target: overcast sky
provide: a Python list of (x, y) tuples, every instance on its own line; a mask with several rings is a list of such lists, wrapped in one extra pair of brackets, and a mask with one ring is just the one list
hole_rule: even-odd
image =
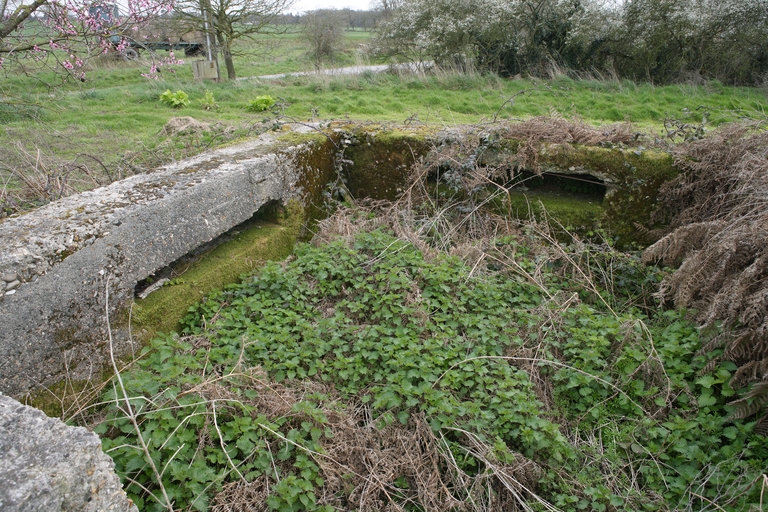
[(292, 7), (288, 11), (294, 13), (326, 8), (333, 9), (339, 9), (348, 8), (356, 10), (366, 10), (370, 8), (371, 0), (296, 0)]

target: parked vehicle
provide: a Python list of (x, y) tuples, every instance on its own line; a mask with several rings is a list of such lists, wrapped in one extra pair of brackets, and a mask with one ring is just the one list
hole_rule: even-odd
[[(183, 51), (185, 56), (194, 56), (203, 54), (204, 46), (202, 34), (196, 31), (177, 29), (172, 20), (166, 19), (156, 20), (138, 30), (131, 32), (130, 36), (126, 34), (126, 27), (120, 25), (120, 12), (117, 3), (98, 1), (91, 4), (88, 12), (97, 23), (97, 28), (105, 33), (102, 37), (108, 40), (124, 59), (131, 60), (137, 59), (142, 51)], [(183, 33), (180, 35), (168, 35), (169, 29), (173, 32), (177, 31)]]

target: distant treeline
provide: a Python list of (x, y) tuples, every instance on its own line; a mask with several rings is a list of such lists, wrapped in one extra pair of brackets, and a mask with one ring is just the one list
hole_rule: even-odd
[[(353, 10), (348, 8), (337, 10), (324, 10), (313, 11), (312, 15), (318, 15), (329, 14), (343, 21), (346, 27), (350, 29), (363, 30), (373, 30), (384, 20), (386, 16), (384, 12), (379, 10)], [(283, 14), (275, 18), (275, 23), (283, 25), (301, 25), (305, 23), (307, 15), (295, 14)]]
[[(603, 75), (657, 83), (688, 82), (716, 79), (728, 84), (757, 85), (768, 80), (768, 0), (380, 0), (382, 8), (371, 11), (341, 10), (350, 28), (374, 30), (378, 33), (376, 46), (386, 55), (404, 60), (431, 60), (445, 66), (494, 72), (503, 75), (527, 74), (542, 77), (563, 70), (576, 75)], [(301, 16), (287, 15), (280, 18), (279, 23), (302, 23)]]

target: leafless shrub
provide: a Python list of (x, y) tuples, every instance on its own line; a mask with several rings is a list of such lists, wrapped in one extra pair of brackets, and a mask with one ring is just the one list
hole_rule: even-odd
[(303, 15), (304, 22), (303, 33), (311, 55), (314, 61), (316, 69), (320, 70), (324, 62), (333, 62), (335, 56), (341, 48), (343, 43), (343, 34), (346, 21), (340, 13), (330, 10), (316, 10)]
[(0, 165), (0, 212), (13, 213), (25, 210), (31, 205), (43, 204), (88, 189), (107, 184), (116, 178), (112, 171), (98, 158), (92, 155), (80, 154), (70, 161), (58, 159), (44, 153), (39, 149), (30, 151), (17, 141), (12, 147), (0, 153), (5, 164)]

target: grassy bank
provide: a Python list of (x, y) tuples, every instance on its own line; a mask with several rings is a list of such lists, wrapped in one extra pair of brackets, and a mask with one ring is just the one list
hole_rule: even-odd
[[(277, 80), (246, 79), (234, 82), (194, 82), (190, 63), (164, 69), (160, 80), (147, 80), (140, 75), (152, 64), (148, 58), (126, 63), (108, 56), (97, 59), (85, 83), (71, 82), (53, 89), (47, 85), (55, 82), (54, 76), (5, 76), (0, 89), (7, 101), (0, 113), (3, 126), (0, 142), (48, 143), (62, 156), (101, 149), (100, 154), (115, 154), (138, 144), (150, 149), (159, 143), (158, 134), (165, 122), (175, 115), (187, 115), (206, 122), (233, 124), (254, 123), (265, 116), (246, 113), (245, 108), (256, 95), (268, 94), (280, 99), (278, 109), (283, 115), (302, 120), (313, 118), (325, 120), (345, 118), (400, 122), (415, 121), (446, 124), (475, 123), (494, 118), (522, 118), (557, 113), (567, 116), (578, 116), (596, 124), (629, 120), (643, 129), (660, 131), (666, 118), (699, 125), (705, 118), (710, 126), (746, 118), (763, 118), (767, 98), (763, 89), (727, 87), (720, 84), (657, 86), (626, 81), (576, 80), (563, 76), (551, 80), (523, 79), (510, 80), (492, 76), (470, 75), (445, 72), (428, 75), (402, 76), (366, 73), (360, 76), (289, 77)], [(312, 70), (314, 65), (298, 34), (287, 34), (264, 40), (235, 61), (240, 78)], [(348, 50), (337, 55), (333, 65), (342, 66), (371, 63), (356, 53), (355, 46), (369, 36), (365, 33), (352, 32), (347, 41)], [(159, 102), (159, 96), (166, 89), (186, 91), (191, 101), (189, 107), (176, 112)], [(219, 109), (203, 110), (205, 91), (211, 91)], [(55, 144), (56, 137), (66, 139), (64, 144)]]
[[(576, 81), (563, 77), (548, 81), (527, 79), (507, 80), (498, 77), (447, 73), (426, 76), (365, 73), (359, 76), (320, 76), (213, 83), (195, 82), (187, 65), (178, 69), (172, 77), (166, 72), (162, 81), (151, 81), (140, 77), (141, 63), (127, 63), (122, 67), (95, 72), (86, 84), (72, 84), (52, 90), (42, 89), (28, 78), (16, 77), (9, 82), (19, 101), (0, 112), (0, 158), (8, 167), (0, 170), (3, 184), (12, 190), (20, 184), (8, 175), (8, 169), (26, 166), (39, 159), (54, 171), (59, 166), (76, 160), (101, 177), (106, 168), (118, 177), (151, 169), (159, 164), (200, 152), (215, 145), (273, 127), (276, 120), (301, 122), (358, 119), (410, 124), (425, 123), (451, 126), (486, 122), (496, 119), (523, 119), (535, 116), (559, 115), (582, 118), (595, 125), (631, 120), (638, 130), (651, 134), (648, 139), (663, 138), (671, 131), (695, 135), (711, 127), (742, 119), (763, 119), (766, 96), (764, 90), (726, 87), (716, 84), (701, 86), (657, 86), (624, 82)], [(171, 118), (185, 115), (207, 124), (210, 129), (175, 137), (162, 129)], [(187, 108), (174, 109), (160, 102), (159, 97), (166, 90), (186, 92), (191, 102)], [(268, 112), (254, 113), (247, 110), (249, 103), (260, 94), (274, 97), (278, 103)], [(93, 186), (92, 180), (85, 180), (79, 188)], [(205, 99), (209, 91), (215, 104)]]

